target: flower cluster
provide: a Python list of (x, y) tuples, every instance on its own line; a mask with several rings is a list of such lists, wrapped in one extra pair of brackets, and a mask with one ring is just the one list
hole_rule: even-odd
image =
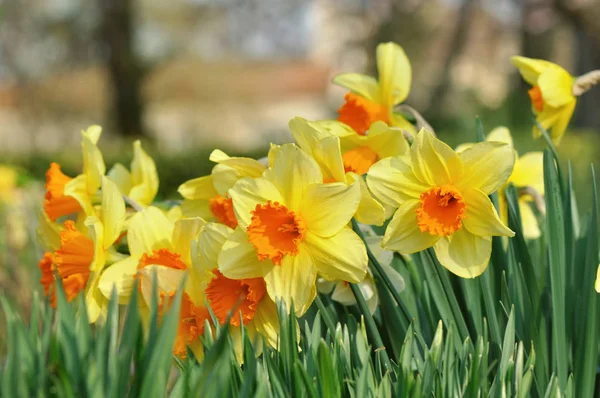
[[(379, 79), (354, 73), (337, 75), (332, 82), (348, 89), (337, 120), (309, 121), (296, 116), (288, 124), (295, 143), (272, 145), (265, 160), (229, 156), (217, 149), (209, 157), (215, 164), (210, 174), (185, 182), (178, 188), (183, 200), (172, 208), (155, 202), (159, 181), (155, 163), (138, 142), (133, 144), (133, 160), (129, 168), (117, 163), (108, 172), (98, 145), (102, 129), (94, 125), (81, 133), (83, 173), (72, 178), (62, 173), (59, 163), (52, 163), (46, 175), (45, 196), (38, 232), (46, 251), (40, 262), (44, 292), (55, 305), (55, 282), (60, 281), (69, 300), (83, 294), (91, 322), (102, 322), (110, 296), (116, 292), (120, 303), (127, 303), (135, 289), (139, 289), (142, 314), (156, 298), (162, 308), (170, 305), (178, 288), (183, 292), (175, 354), (185, 356), (188, 348), (201, 358), (204, 330), (229, 321), (234, 342), (241, 348), (240, 329), (277, 348), (279, 323), (276, 302), (282, 301), (300, 317), (308, 310), (319, 291), (333, 294), (331, 298), (347, 306), (356, 302), (348, 284), (358, 284), (371, 312), (377, 310), (378, 294), (368, 266), (370, 250), (396, 288), (402, 290), (405, 282), (391, 263), (395, 252), (404, 257), (432, 247), (441, 265), (459, 277), (472, 278), (484, 272), (489, 263), (493, 236), (514, 236), (514, 232), (506, 226), (507, 214), (504, 191), (508, 183), (517, 187), (526, 238), (539, 238), (538, 216), (543, 215), (543, 206), (538, 206), (543, 193), (541, 153), (530, 153), (518, 158), (507, 128), (494, 129), (485, 142), (462, 145), (454, 150), (428, 130), (414, 125), (396, 107), (408, 97), (411, 81), (411, 66), (402, 48), (390, 42), (377, 47)], [(576, 101), (570, 90), (574, 80), (562, 69), (550, 63), (517, 57), (514, 61), (533, 88), (530, 92), (534, 109), (543, 128), (551, 128), (556, 140), (561, 138)], [(488, 196), (499, 191), (500, 215)]]

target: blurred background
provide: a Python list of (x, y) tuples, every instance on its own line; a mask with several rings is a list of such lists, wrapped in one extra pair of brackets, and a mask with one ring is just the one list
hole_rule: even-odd
[[(0, 166), (0, 292), (27, 312), (33, 287), (38, 287), (37, 262), (41, 254), (35, 242), (36, 217), (43, 198), (43, 177), (50, 161), (59, 161), (68, 175), (76, 175), (81, 167), (80, 130), (91, 124), (101, 124), (105, 129), (100, 143), (108, 168), (117, 160), (127, 163), (131, 157), (131, 142), (138, 137), (157, 162), (161, 183), (160, 198), (177, 198), (176, 189), (181, 182), (210, 172), (207, 155), (215, 146), (234, 154), (264, 155), (269, 142), (290, 142), (287, 123), (294, 115), (312, 119), (335, 118), (345, 91), (330, 84), (331, 76), (341, 71), (376, 74), (374, 51), (378, 42), (394, 41), (403, 46), (413, 66), (413, 82), (407, 103), (419, 110), (450, 145), (474, 138), (474, 117), (479, 114), (487, 131), (500, 124), (510, 127), (521, 151), (544, 147), (531, 139), (531, 108), (525, 86), (508, 57), (518, 54), (558, 62), (575, 76), (600, 67), (600, 2), (596, 0), (172, 0), (0, 0), (0, 161), (10, 167)], [(575, 115), (560, 150), (564, 159), (574, 159), (573, 167), (583, 189), (580, 202), (583, 212), (589, 204), (589, 163), (596, 161), (600, 127), (600, 86), (579, 98)]]

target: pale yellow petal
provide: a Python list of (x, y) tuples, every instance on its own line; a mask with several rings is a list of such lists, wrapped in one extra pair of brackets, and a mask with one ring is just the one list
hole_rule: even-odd
[(283, 198), (283, 202), (290, 210), (295, 211), (298, 209), (301, 202), (303, 193), (308, 185), (316, 183), (321, 183), (323, 180), (322, 173), (316, 161), (294, 144), (284, 144), (279, 149), (276, 154), (273, 165), (270, 169), (265, 172), (264, 177), (274, 183), (279, 189)]
[(117, 240), (124, 228), (126, 209), (122, 195), (115, 183), (107, 177), (103, 177), (102, 184), (102, 221), (104, 232), (103, 248), (107, 249)]
[(237, 182), (229, 192), (229, 195), (232, 199), (235, 214), (240, 226), (247, 228), (251, 221), (252, 216), (251, 212), (255, 210), (258, 204), (264, 204), (270, 201), (285, 204), (285, 200), (282, 194), (276, 185), (267, 179), (261, 178), (254, 178), (244, 177)]
[(511, 59), (512, 63), (518, 68), (524, 80), (533, 86), (537, 85), (537, 81), (539, 76), (548, 68), (554, 65), (550, 62), (544, 60), (528, 58), (520, 56), (512, 56)]
[(322, 237), (327, 237), (337, 233), (341, 229), (348, 224), (356, 212), (361, 199), (360, 184), (354, 183), (348, 186), (343, 183), (332, 183), (328, 184), (313, 184), (308, 186), (303, 194), (299, 209), (299, 213), (302, 219), (306, 224), (307, 230)]
[(453, 183), (459, 180), (463, 173), (463, 165), (460, 157), (449, 146), (438, 139), (425, 129), (421, 129), (415, 138), (411, 150), (411, 159), (412, 169), (416, 177), (424, 183), (440, 186)]
[(176, 269), (159, 265), (147, 265), (138, 271), (137, 278), (139, 281), (141, 288), (141, 292), (145, 302), (149, 305), (151, 303), (153, 288), (153, 281), (154, 275), (156, 275), (157, 287), (158, 293), (166, 292), (173, 293), (178, 291), (187, 275), (187, 270)]
[(460, 154), (464, 168), (463, 176), (458, 185), (465, 188), (469, 187), (476, 188), (489, 195), (505, 184), (512, 173), (516, 158), (516, 154), (513, 148), (505, 143), (495, 142), (482, 142), (476, 144), (462, 152)]
[(105, 257), (104, 236), (105, 232), (102, 224), (100, 220), (95, 216), (88, 216), (85, 221), (85, 225), (88, 230), (88, 234), (94, 243), (94, 257), (89, 267), (90, 271), (95, 272), (100, 272), (104, 266), (106, 258)]
[(412, 199), (405, 202), (399, 207), (386, 229), (382, 244), (385, 249), (396, 251), (402, 254), (409, 254), (421, 251), (435, 244), (440, 237), (427, 232), (423, 232), (418, 228), (416, 211), (420, 204), (419, 200)]
[(316, 277), (317, 275), (314, 263), (307, 251), (300, 247), (299, 253), (295, 256), (285, 256), (282, 261), (281, 265), (272, 267), (264, 276), (268, 294), (275, 301), (281, 298), (285, 303), (288, 311), (294, 306), (296, 315), (301, 316), (306, 312), (312, 303), (316, 295)]
[(98, 142), (102, 132), (102, 127), (98, 125), (90, 125), (86, 130), (82, 130), (81, 133), (82, 135), (87, 137), (95, 146)]
[(222, 151), (218, 150), (214, 150), (211, 154), (209, 159), (212, 161), (231, 168), (237, 171), (240, 176), (253, 177), (253, 178), (260, 177), (267, 167), (264, 164), (255, 159), (244, 157), (231, 157), (227, 155)]
[(184, 199), (181, 204), (181, 212), (184, 217), (198, 217), (202, 218), (206, 220), (214, 220), (214, 215), (210, 208), (210, 204), (209, 200), (205, 199), (201, 199), (195, 200)]
[(402, 131), (397, 128), (387, 126), (384, 122), (379, 121), (372, 124), (366, 137), (366, 146), (372, 149), (377, 154), (380, 159), (409, 154), (410, 148), (408, 143), (404, 137)]
[(412, 79), (412, 71), (410, 63), (402, 47), (392, 42), (378, 44), (376, 51), (377, 65), (379, 76), (379, 85), (381, 92), (381, 103), (390, 107), (405, 100), (409, 93)]
[(481, 236), (514, 236), (514, 232), (511, 230), (501, 221), (495, 208), (488, 196), (483, 192), (474, 188), (464, 188), (461, 192), (466, 202), (466, 210), (465, 217), (462, 221), (464, 227), (473, 234)]
[(562, 68), (556, 65), (545, 70), (538, 78), (538, 85), (540, 89), (544, 103), (552, 107), (557, 108), (564, 106), (574, 100), (575, 98), (572, 91), (574, 80), (570, 74)]
[(175, 253), (180, 255), (183, 262), (187, 264), (191, 264), (190, 251), (191, 241), (197, 239), (200, 232), (206, 223), (203, 219), (196, 217), (194, 218), (186, 218), (176, 221), (174, 225), (173, 232), (172, 242)]
[(238, 227), (224, 244), (218, 258), (218, 268), (227, 278), (234, 279), (241, 279), (262, 277), (274, 267), (273, 263), (269, 260), (259, 261), (257, 256), (255, 247), (250, 243), (244, 230)]
[(459, 154), (472, 147), (475, 143), (468, 142), (468, 143), (459, 144), (455, 149), (455, 151), (458, 155)]
[(559, 145), (562, 138), (567, 128), (573, 114), (576, 103), (575, 99), (563, 107), (562, 107), (558, 113), (554, 123), (551, 129), (551, 134), (552, 140), (555, 145)]
[(365, 240), (369, 249), (372, 253), (377, 259), (379, 263), (383, 266), (390, 266), (393, 260), (394, 253), (392, 251), (384, 250), (382, 244), (383, 237), (377, 235), (375, 236), (368, 236)]
[(83, 164), (83, 173), (86, 177), (87, 191), (89, 195), (94, 195), (100, 187), (102, 182), (102, 177), (106, 172), (106, 168), (101, 151), (97, 147), (94, 141), (95, 136), (94, 134), (90, 135), (86, 132), (82, 132), (82, 140)]
[(509, 128), (502, 126), (494, 128), (487, 136), (486, 141), (494, 142), (492, 141), (505, 143), (514, 148), (512, 137)]
[(355, 73), (343, 73), (335, 76), (332, 80), (333, 83), (348, 89), (352, 92), (361, 96), (373, 102), (379, 103), (381, 97), (378, 83), (375, 78), (361, 74)]
[(512, 183), (517, 187), (524, 187), (528, 186), (533, 188), (538, 192), (543, 195), (544, 193), (543, 168), (543, 152), (529, 152), (517, 159), (513, 172), (508, 182)]
[(428, 190), (430, 186), (417, 179), (411, 168), (409, 158), (394, 157), (383, 159), (374, 164), (368, 171), (366, 181), (370, 190), (378, 200), (389, 206), (396, 208), (400, 206), (404, 201), (412, 199), (419, 198), (422, 193)]
[(218, 195), (214, 187), (213, 175), (209, 175), (189, 180), (179, 186), (178, 191), (180, 195), (186, 199), (195, 200), (199, 199), (203, 199), (207, 200)]
[(207, 223), (205, 226), (198, 239), (199, 255), (202, 259), (202, 263), (207, 267), (211, 269), (218, 267), (218, 261), (219, 255), (226, 241), (230, 238), (234, 231), (234, 230), (220, 223)]
[(413, 135), (417, 133), (417, 128), (410, 122), (401, 114), (396, 112), (390, 112), (390, 125), (396, 128), (402, 129), (407, 131)]
[(113, 287), (116, 291), (120, 304), (127, 304), (131, 295), (132, 290), (135, 285), (135, 277), (139, 260), (133, 257), (129, 257), (111, 265), (103, 271), (100, 277), (98, 288), (106, 298), (110, 298), (112, 293)]
[(61, 244), (60, 237), (60, 232), (62, 228), (59, 224), (51, 221), (48, 217), (45, 211), (41, 211), (39, 218), (39, 224), (37, 230), (37, 236), (38, 240), (41, 244), (44, 250), (53, 251), (59, 248)]
[(99, 291), (98, 286), (99, 277), (92, 273), (91, 280), (85, 293), (85, 300), (88, 319), (89, 323), (95, 323), (105, 317), (107, 310), (108, 303), (108, 299)]
[(134, 142), (134, 156), (131, 165), (131, 173), (133, 186), (128, 196), (133, 200), (141, 205), (148, 206), (152, 203), (158, 191), (159, 183), (158, 175), (154, 160), (143, 150), (140, 140)]
[(597, 277), (595, 283), (595, 289), (599, 294), (600, 292), (600, 264), (597, 271)]
[(125, 195), (128, 195), (133, 185), (131, 175), (127, 169), (120, 163), (116, 163), (109, 171), (107, 175), (118, 187), (121, 193)]
[(92, 204), (91, 198), (87, 188), (88, 187), (86, 175), (80, 174), (65, 185), (64, 192), (64, 196), (70, 196), (76, 199), (86, 215), (90, 215), (90, 216), (95, 214), (94, 208)]
[(322, 139), (331, 136), (332, 134), (317, 122), (312, 122), (300, 117), (295, 117), (290, 120), (288, 125), (294, 139), (299, 147), (306, 152), (311, 153), (316, 143)]
[(465, 278), (473, 278), (482, 274), (488, 266), (491, 254), (491, 237), (487, 236), (478, 236), (471, 233), (465, 228), (461, 228), (459, 231), (448, 237), (441, 238), (434, 246), (435, 253), (440, 263), (451, 272), (458, 276)]
[(354, 216), (360, 223), (371, 225), (382, 225), (385, 221), (385, 207), (375, 199), (370, 192), (364, 179), (355, 173), (349, 172), (347, 175), (347, 182), (352, 183), (357, 182), (360, 186), (360, 202)]
[(345, 227), (336, 234), (327, 238), (320, 237), (309, 232), (302, 243), (312, 259), (316, 268), (317, 272), (327, 280), (340, 280), (355, 283), (363, 280), (366, 274), (367, 270), (368, 261), (366, 249), (360, 237), (353, 231), (349, 227)]
[(280, 330), (280, 324), (277, 307), (275, 303), (269, 297), (265, 296), (257, 306), (257, 308), (250, 325), (255, 328), (257, 332), (264, 336), (268, 344), (272, 347), (278, 349)]
[(133, 215), (129, 222), (127, 235), (130, 252), (133, 257), (139, 258), (145, 253), (151, 253), (155, 250), (163, 248), (173, 249), (171, 241), (173, 228), (173, 224), (169, 221), (163, 212), (157, 208), (151, 206)]
[(526, 239), (536, 239), (541, 236), (541, 232), (538, 224), (538, 220), (533, 211), (531, 207), (531, 202), (524, 200), (520, 199), (518, 203), (520, 212), (523, 234)]

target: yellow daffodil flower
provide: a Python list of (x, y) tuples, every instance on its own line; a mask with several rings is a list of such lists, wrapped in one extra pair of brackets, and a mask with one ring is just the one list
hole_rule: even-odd
[[(543, 166), (543, 152), (537, 152), (529, 152), (520, 157), (516, 153), (514, 169), (512, 173), (505, 185), (498, 190), (499, 195), (500, 215), (504, 223), (508, 224), (508, 209), (504, 191), (511, 182), (519, 191), (518, 201), (524, 237), (527, 239), (536, 239), (540, 237), (541, 233), (536, 216), (531, 205), (537, 205), (536, 201), (543, 197), (544, 193)], [(492, 130), (486, 138), (486, 141), (493, 141), (505, 143), (513, 147), (513, 141), (509, 130), (505, 127), (499, 127)], [(463, 144), (456, 149), (458, 154), (474, 144)]]
[(355, 283), (360, 282), (365, 276), (367, 268), (367, 256), (365, 247), (360, 237), (347, 226), (360, 204), (360, 185), (355, 183), (349, 186), (344, 183), (323, 184), (323, 175), (317, 162), (294, 144), (287, 144), (276, 148), (272, 165), (260, 178), (242, 178), (229, 191), (239, 226), (224, 244), (218, 259), (219, 272), (231, 279), (264, 278), (269, 296), (274, 300), (283, 299), (288, 309), (293, 304), (298, 315), (304, 314), (316, 296), (316, 278), (318, 273), (328, 280), (340, 280)]
[(15, 169), (7, 165), (0, 164), (0, 204), (3, 202), (11, 202), (15, 196), (15, 192), (17, 184), (18, 175)]
[(599, 294), (600, 292), (600, 264), (597, 271), (597, 277), (595, 283), (595, 289)]
[(341, 182), (351, 186), (356, 180), (360, 184), (361, 194), (361, 200), (355, 216), (359, 222), (374, 225), (382, 225), (386, 218), (385, 210), (382, 204), (373, 198), (367, 186), (362, 177), (372, 165), (382, 158), (408, 153), (409, 147), (401, 132), (386, 125), (382, 122), (374, 123), (368, 136), (360, 136), (352, 132), (347, 134), (348, 130), (339, 123), (325, 125), (319, 122), (310, 122), (302, 118), (296, 117), (290, 121), (289, 127), (299, 147), (315, 159), (319, 165), (323, 174), (324, 182)]
[(397, 157), (383, 159), (373, 166), (367, 176), (367, 184), (376, 197), (383, 202), (398, 209), (387, 227), (382, 244), (384, 248), (404, 254), (414, 253), (433, 246), (440, 263), (454, 274), (466, 278), (472, 278), (481, 274), (487, 267), (491, 253), (491, 236), (513, 236), (514, 232), (503, 224), (488, 196), (506, 183), (512, 172), (515, 160), (514, 150), (507, 144), (496, 142), (478, 143), (459, 154), (423, 128), (417, 135), (411, 149), (410, 157)]
[(393, 111), (393, 107), (403, 102), (409, 94), (412, 76), (411, 65), (402, 47), (392, 42), (379, 44), (376, 49), (377, 65), (379, 76), (379, 80), (367, 75), (355, 73), (343, 73), (333, 77), (333, 83), (351, 90), (345, 97), (345, 104), (338, 110), (339, 116), (338, 120), (351, 127), (358, 135), (365, 135), (375, 121), (380, 121), (413, 132), (415, 128), (403, 116)]
[[(381, 244), (382, 238), (374, 235), (366, 238), (366, 242), (370, 249), (376, 257), (385, 272), (398, 292), (402, 292), (405, 287), (405, 283), (402, 277), (391, 265), (393, 258), (393, 252), (382, 249)], [(318, 291), (325, 294), (331, 294), (331, 299), (345, 306), (356, 305), (356, 300), (354, 295), (347, 282), (340, 281), (334, 282), (328, 281), (322, 278), (318, 278)], [(373, 314), (379, 306), (379, 298), (374, 278), (369, 269), (364, 281), (357, 283), (360, 289), (370, 311)]]
[(49, 218), (54, 221), (61, 217), (83, 211), (88, 215), (94, 215), (93, 202), (97, 195), (102, 182), (102, 177), (105, 173), (105, 166), (102, 154), (96, 146), (102, 131), (101, 126), (91, 126), (86, 130), (82, 132), (83, 173), (75, 178), (71, 178), (62, 173), (60, 165), (52, 162), (46, 174), (46, 192), (44, 202), (44, 210)]
[(250, 158), (236, 157), (230, 157), (220, 150), (214, 150), (210, 156), (210, 160), (216, 163), (210, 175), (187, 181), (179, 187), (178, 191), (185, 199), (182, 204), (182, 214), (187, 217), (199, 216), (208, 221), (216, 221), (235, 229), (237, 224), (231, 199), (226, 192), (242, 177), (260, 177), (267, 167), (258, 161)]
[[(531, 99), (533, 111), (536, 116), (537, 120), (544, 129), (551, 130), (551, 136), (554, 143), (558, 146), (572, 116), (576, 103), (576, 98), (572, 91), (575, 80), (566, 70), (556, 64), (543, 60), (516, 56), (511, 59), (513, 64), (518, 68), (524, 80), (533, 86), (528, 92)], [(537, 126), (533, 126), (533, 137), (539, 137), (541, 133)]]
[(54, 279), (57, 275), (61, 280), (68, 300), (75, 298), (80, 292), (85, 291), (85, 301), (90, 322), (95, 322), (106, 310), (108, 302), (102, 295), (98, 287), (100, 276), (108, 262), (121, 257), (110, 249), (121, 233), (125, 219), (125, 205), (116, 185), (106, 177), (102, 178), (102, 204), (99, 217), (95, 216), (88, 217), (85, 221), (89, 233), (78, 230), (73, 221), (69, 220), (64, 223), (64, 228), (59, 230), (60, 242), (56, 242), (54, 234), (58, 231), (48, 225), (54, 224), (46, 221), (45, 228), (49, 244), (57, 248), (52, 252), (46, 252), (39, 264), (42, 274), (41, 282), (46, 295), (51, 297), (52, 304), (56, 305), (54, 287)]
[(128, 171), (126, 167), (119, 163), (115, 164), (108, 174), (117, 184), (121, 193), (140, 206), (145, 207), (151, 205), (158, 191), (159, 185), (159, 179), (154, 160), (143, 149), (140, 141), (136, 140), (133, 144), (133, 151), (134, 155), (130, 166), (131, 172)]

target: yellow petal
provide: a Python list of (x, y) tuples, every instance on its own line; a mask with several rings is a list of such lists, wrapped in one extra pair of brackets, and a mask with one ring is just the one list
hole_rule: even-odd
[(159, 209), (151, 206), (137, 213), (130, 219), (128, 229), (128, 241), (130, 252), (133, 257), (139, 258), (145, 253), (151, 253), (155, 250), (163, 248), (173, 249), (171, 241), (173, 225)]
[[(546, 131), (550, 131), (550, 130), (557, 122), (559, 118), (561, 113), (561, 109), (553, 108), (549, 106), (545, 106), (543, 112), (537, 114), (536, 120)], [(541, 136), (541, 132), (535, 124), (533, 127), (533, 137), (537, 138)], [(562, 132), (564, 134), (564, 128)]]
[(382, 225), (385, 221), (385, 210), (382, 204), (381, 204), (374, 198), (369, 190), (365, 181), (362, 177), (354, 173), (349, 172), (347, 175), (347, 182), (352, 183), (357, 182), (360, 186), (360, 201), (354, 217), (361, 223), (369, 225)]
[(521, 218), (523, 232), (523, 236), (527, 239), (536, 239), (541, 236), (541, 232), (539, 228), (538, 221), (531, 207), (531, 203), (528, 201), (520, 199), (519, 202), (519, 206)]
[(108, 249), (117, 239), (124, 228), (126, 209), (122, 195), (115, 183), (107, 177), (103, 177), (102, 184), (102, 221), (104, 232), (103, 248)]
[(241, 279), (262, 277), (274, 267), (273, 263), (269, 260), (259, 261), (257, 256), (255, 247), (250, 243), (244, 230), (238, 227), (224, 244), (218, 258), (218, 268), (227, 278), (234, 279)]
[(451, 272), (458, 276), (465, 278), (473, 278), (479, 276), (484, 272), (488, 265), (491, 254), (491, 237), (474, 235), (465, 228), (461, 229), (449, 237), (442, 237), (434, 246), (435, 253), (440, 263)]
[(440, 186), (453, 183), (459, 180), (463, 172), (463, 165), (459, 156), (447, 145), (435, 137), (426, 129), (422, 129), (417, 135), (411, 149), (411, 157), (412, 169), (416, 177), (424, 183)]
[(544, 194), (543, 167), (543, 152), (528, 152), (517, 160), (512, 174), (508, 182), (512, 183), (517, 187), (524, 187), (528, 186), (532, 187), (542, 195)]
[(410, 90), (412, 75), (411, 65), (402, 47), (392, 42), (378, 44), (376, 52), (378, 73), (379, 73), (379, 85), (381, 92), (381, 103), (390, 107), (405, 100)]
[(110, 298), (112, 293), (113, 287), (116, 289), (120, 304), (127, 304), (131, 295), (132, 290), (135, 285), (135, 276), (137, 272), (138, 261), (139, 260), (133, 257), (129, 257), (113, 264), (104, 270), (101, 275), (99, 281), (98, 288), (106, 298)]
[(182, 201), (181, 208), (182, 215), (186, 217), (198, 217), (202, 218), (206, 220), (210, 220), (214, 219), (214, 215), (210, 208), (210, 204), (209, 200), (205, 199), (192, 200), (186, 199)]
[(322, 173), (316, 161), (294, 144), (284, 144), (279, 149), (276, 154), (273, 165), (270, 169), (265, 172), (264, 177), (274, 183), (279, 189), (284, 200), (283, 202), (291, 211), (297, 211), (302, 200), (302, 196), (307, 186), (314, 183), (322, 183)]
[(81, 131), (82, 135), (87, 137), (95, 146), (99, 140), (100, 137), (102, 132), (102, 127), (98, 125), (91, 125), (85, 130)]
[(533, 86), (537, 85), (537, 81), (539, 76), (548, 68), (554, 65), (550, 62), (544, 60), (528, 58), (520, 56), (513, 56), (511, 59), (512, 63), (518, 68), (524, 80)]
[(576, 104), (576, 100), (574, 100), (562, 107), (558, 113), (554, 123), (551, 129), (551, 134), (552, 140), (555, 145), (559, 145), (563, 135), (565, 132), (573, 114)]
[(469, 143), (471, 142), (467, 143), (460, 144), (455, 148), (455, 152), (458, 154), (459, 154), (472, 147), (475, 143)]
[(272, 347), (278, 349), (280, 330), (280, 323), (276, 304), (268, 297), (266, 296), (258, 303), (256, 311), (250, 324), (255, 328), (257, 332), (264, 336), (268, 344)]
[(344, 123), (340, 122), (336, 120), (320, 120), (312, 123), (314, 124), (335, 136), (341, 137), (350, 136), (355, 136), (356, 132), (349, 126)]
[(95, 214), (90, 195), (88, 191), (88, 185), (87, 178), (85, 174), (81, 174), (76, 177), (70, 181), (65, 185), (64, 191), (64, 195), (71, 196), (77, 200), (86, 215), (93, 215)]
[(327, 238), (320, 237), (312, 233), (308, 232), (303, 243), (306, 249), (313, 261), (317, 271), (321, 276), (328, 280), (340, 280), (355, 283), (362, 281), (366, 274), (368, 261), (366, 249), (360, 237), (353, 231), (349, 227), (345, 227), (336, 234)]
[(85, 221), (85, 225), (88, 229), (88, 234), (94, 243), (94, 257), (90, 266), (90, 270), (94, 272), (100, 272), (105, 265), (104, 229), (102, 224), (100, 220), (95, 216), (88, 216)]
[(128, 195), (132, 187), (132, 182), (131, 175), (127, 169), (121, 163), (116, 163), (107, 174), (110, 179), (115, 182), (121, 193), (125, 195)]
[(348, 224), (355, 213), (360, 201), (360, 185), (355, 183), (348, 186), (342, 183), (332, 183), (328, 184), (313, 184), (308, 186), (303, 195), (300, 205), (299, 212), (309, 231), (320, 236), (327, 237), (337, 233), (341, 229)]
[(176, 292), (182, 284), (187, 274), (187, 270), (176, 269), (159, 265), (147, 265), (140, 270), (139, 269), (137, 278), (141, 286), (141, 290), (144, 300), (147, 304), (151, 303), (153, 288), (153, 281), (154, 275), (156, 275), (157, 287), (158, 293), (167, 292)]
[(599, 294), (600, 292), (600, 265), (598, 268), (596, 281), (595, 282), (595, 289)]
[(538, 77), (538, 85), (541, 91), (543, 100), (545, 105), (547, 104), (552, 107), (557, 108), (561, 107), (569, 103), (575, 99), (572, 90), (574, 79), (569, 73), (562, 68), (556, 65), (547, 69)]
[(207, 223), (205, 226), (198, 239), (199, 257), (201, 257), (203, 265), (211, 269), (218, 267), (218, 257), (226, 241), (230, 238), (234, 231), (234, 230), (220, 223)]
[(416, 127), (406, 119), (402, 114), (394, 112), (390, 112), (390, 125), (396, 128), (402, 129), (407, 131), (413, 135), (417, 133)]
[(496, 210), (488, 196), (480, 190), (473, 188), (467, 188), (461, 191), (466, 203), (466, 209), (465, 218), (462, 220), (463, 226), (473, 234), (481, 236), (514, 236), (514, 232), (509, 229), (500, 219)]
[(512, 138), (509, 128), (502, 126), (500, 126), (495, 128), (490, 132), (486, 138), (486, 141), (492, 141), (505, 143), (509, 145), (510, 147), (514, 147)]
[(409, 254), (421, 251), (435, 244), (440, 237), (420, 230), (417, 223), (416, 211), (420, 204), (419, 200), (412, 199), (403, 203), (398, 209), (386, 229), (382, 244), (385, 249), (396, 251), (403, 254)]
[(289, 312), (292, 306), (292, 301), (297, 316), (302, 316), (309, 308), (316, 295), (316, 273), (315, 266), (308, 252), (301, 247), (297, 256), (285, 256), (282, 261), (281, 265), (272, 267), (264, 276), (268, 294), (272, 300), (283, 299)]
[(489, 195), (505, 184), (508, 179), (511, 175), (515, 163), (516, 155), (515, 151), (509, 145), (498, 142), (482, 142), (474, 145), (460, 154), (464, 168), (463, 176), (459, 184), (460, 187), (469, 187), (476, 188)]
[(303, 150), (309, 153), (311, 153), (316, 143), (322, 139), (333, 135), (323, 127), (318, 124), (320, 123), (314, 123), (300, 117), (293, 117), (289, 123), (289, 128), (298, 146)]
[(252, 215), (251, 212), (255, 210), (258, 204), (265, 204), (269, 200), (273, 202), (286, 203), (277, 186), (269, 180), (262, 178), (252, 178), (246, 177), (239, 180), (229, 192), (229, 195), (232, 199), (235, 214), (240, 226), (246, 229), (250, 223)]
[(400, 129), (387, 126), (384, 122), (379, 121), (372, 124), (366, 137), (366, 145), (376, 153), (380, 159), (402, 155), (406, 155), (410, 152), (410, 147), (403, 134)]
[(379, 103), (381, 97), (378, 83), (376, 79), (372, 77), (356, 73), (343, 73), (335, 76), (332, 81), (335, 84), (348, 89), (352, 92), (357, 94), (375, 103)]
[(158, 175), (154, 161), (143, 149), (140, 141), (138, 140), (133, 143), (134, 149), (134, 156), (131, 165), (131, 172), (133, 187), (128, 196), (133, 200), (141, 205), (148, 206), (152, 203), (158, 191), (159, 183)]
[(172, 242), (175, 253), (180, 254), (183, 262), (189, 265), (191, 263), (190, 252), (191, 241), (197, 238), (201, 230), (205, 226), (205, 221), (198, 217), (194, 218), (186, 218), (176, 221), (174, 225), (173, 232)]
[(395, 157), (383, 159), (374, 164), (368, 171), (366, 181), (370, 190), (378, 200), (389, 206), (396, 208), (400, 206), (404, 201), (412, 199), (419, 198), (421, 194), (430, 188), (430, 186), (417, 179), (411, 168), (409, 158)]
[(229, 157), (221, 151), (215, 150), (211, 155), (211, 160), (218, 163), (220, 163), (213, 168), (212, 173), (215, 189), (221, 196), (225, 196), (227, 192), (235, 183), (239, 179), (243, 177), (249, 177), (256, 178), (261, 176), (266, 169), (266, 166), (254, 159), (241, 157)]
[(38, 240), (42, 245), (44, 250), (51, 251), (58, 249), (61, 245), (60, 236), (61, 226), (58, 224), (51, 221), (48, 217), (45, 211), (41, 211), (39, 218), (39, 224), (37, 230), (37, 234)]
[(100, 319), (105, 317), (107, 311), (108, 299), (99, 291), (98, 286), (98, 278), (94, 273), (91, 277), (92, 279), (90, 282), (85, 294), (85, 300), (87, 312), (88, 320), (91, 323), (96, 323)]
[(106, 168), (101, 151), (97, 147), (95, 141), (94, 143), (95, 134), (89, 134), (86, 132), (82, 132), (83, 171), (83, 173), (86, 177), (87, 187), (87, 191), (89, 195), (94, 195), (100, 187), (102, 182), (102, 176), (106, 173)]
[(209, 199), (218, 195), (214, 187), (213, 175), (209, 175), (189, 180), (179, 186), (178, 191), (185, 199), (189, 199), (193, 200), (198, 199)]

